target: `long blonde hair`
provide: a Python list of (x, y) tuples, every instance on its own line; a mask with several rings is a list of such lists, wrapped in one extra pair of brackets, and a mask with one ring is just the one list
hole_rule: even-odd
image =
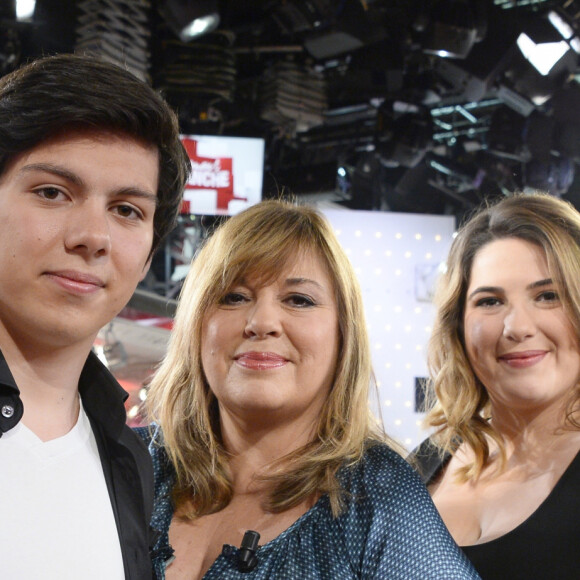
[[(529, 194), (515, 194), (479, 211), (461, 228), (452, 244), (447, 262), (447, 270), (440, 280), (435, 296), (437, 312), (428, 350), (428, 363), (430, 375), (428, 398), (431, 409), (424, 420), (427, 426), (437, 428), (433, 438), (444, 452), (453, 452), (462, 441), (466, 443), (474, 450), (475, 460), (460, 473), (462, 480), (475, 479), (490, 460), (489, 437), (499, 446), (501, 460), (505, 462), (505, 448), (502, 440), (490, 422), (490, 404), (487, 391), (472, 369), (466, 353), (463, 332), (463, 317), (467, 290), (474, 258), (481, 248), (496, 239), (515, 238), (527, 241), (541, 248), (545, 254), (551, 276), (559, 293), (563, 305), (579, 337), (580, 333), (580, 213), (567, 202), (542, 193)], [(580, 399), (580, 385), (577, 384), (570, 394), (565, 423), (571, 428), (580, 428), (577, 415)]]
[(315, 209), (277, 200), (262, 202), (229, 219), (218, 228), (195, 258), (183, 287), (167, 354), (150, 385), (147, 402), (151, 418), (162, 427), (165, 448), (176, 470), (175, 500), (178, 506), (192, 506), (187, 516), (194, 518), (223, 509), (233, 497), (227, 455), (221, 443), (217, 402), (204, 375), (201, 360), (201, 329), (205, 314), (242, 278), (256, 276), (264, 280), (274, 279), (300, 251), (313, 251), (323, 259), (333, 281), (339, 315), (340, 349), (332, 389), (320, 415), (315, 439), (304, 447), (285, 456), (270, 467), (272, 475), (267, 478), (271, 491), (267, 505), (271, 511), (278, 512), (291, 508), (314, 494), (329, 494), (333, 513), (338, 514), (341, 508), (341, 491), (335, 475), (341, 465), (360, 460), (369, 443), (385, 439), (369, 411), (368, 396), (371, 377), (371, 359), (360, 289), (351, 265), (327, 221)]

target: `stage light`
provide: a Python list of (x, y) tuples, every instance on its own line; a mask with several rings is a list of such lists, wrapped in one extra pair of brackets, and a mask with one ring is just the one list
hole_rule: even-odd
[(480, 40), (485, 33), (486, 23), (480, 2), (470, 0), (440, 0), (433, 3), (428, 14), (416, 21), (415, 28), (418, 32), (425, 32), (422, 41), (422, 49), (424, 53), (449, 58), (466, 58), (474, 44)]
[[(519, 48), (514, 52), (509, 64), (504, 71), (498, 83), (499, 87), (497, 95), (503, 102), (524, 116), (528, 116), (535, 108), (544, 105), (558, 89), (564, 86), (569, 80), (572, 73), (577, 67), (578, 56), (574, 51), (568, 50), (556, 60), (553, 55), (547, 64), (543, 65), (548, 70), (547, 74), (543, 74), (537, 69), (540, 65), (538, 59), (529, 60), (521, 53)], [(549, 54), (544, 50), (542, 46), (542, 54)]]
[(218, 19), (215, 14), (203, 16), (197, 18), (181, 31), (180, 38), (191, 39), (195, 37), (200, 36), (215, 29), (219, 22), (219, 17)]
[(17, 21), (26, 21), (31, 20), (34, 14), (36, 5), (36, 0), (16, 0), (16, 17)]
[(570, 46), (564, 41), (536, 44), (526, 33), (521, 33), (516, 42), (522, 54), (534, 67), (540, 74), (544, 76), (548, 75), (560, 59), (570, 50)]
[(580, 39), (576, 33), (574, 28), (563, 15), (555, 11), (550, 11), (547, 16), (548, 20), (559, 33), (565, 41), (566, 40), (574, 51), (580, 54)]
[(187, 42), (193, 39), (213, 31), (219, 26), (220, 18), (217, 0), (167, 0), (159, 5), (159, 10), (172, 30), (175, 32), (182, 42)]
[[(364, 46), (380, 40), (386, 36), (383, 26), (369, 16), (368, 6), (359, 0), (343, 0), (339, 3), (320, 1), (302, 2), (300, 10), (312, 13), (309, 19), (310, 29), (304, 40), (304, 48), (315, 59), (322, 60), (358, 50)], [(292, 2), (281, 2), (282, 6), (292, 7)], [(316, 14), (316, 19), (312, 17)]]
[(523, 116), (528, 116), (537, 108), (545, 104), (555, 92), (569, 82), (578, 66), (578, 54), (571, 47), (580, 44), (568, 17), (557, 12), (542, 16), (518, 17), (510, 11), (490, 9), (487, 14), (490, 29), (494, 30), (493, 38), (489, 35), (475, 45), (464, 60), (437, 59), (434, 64), (435, 73), (453, 87), (447, 92), (455, 93), (458, 98), (469, 101), (480, 101), (492, 92), (505, 104)]
[[(571, 47), (568, 41), (562, 37), (562, 31), (553, 24), (554, 18), (543, 17), (529, 20), (521, 25), (519, 35), (503, 70), (499, 85), (498, 97), (523, 115), (528, 116), (534, 108), (544, 105), (556, 91), (567, 83), (578, 65), (578, 55)], [(522, 97), (530, 104), (520, 103)]]

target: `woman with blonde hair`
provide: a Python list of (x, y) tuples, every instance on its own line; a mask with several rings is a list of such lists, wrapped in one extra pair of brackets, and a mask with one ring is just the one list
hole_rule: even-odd
[(430, 385), (434, 403), (425, 421), (435, 432), (414, 455), (438, 509), (453, 536), (484, 579), (578, 579), (580, 572), (580, 283), (580, 213), (567, 202), (541, 193), (529, 195), (516, 194), (480, 211), (460, 229), (452, 245), (447, 264), (435, 298), (437, 314), (429, 349)]
[(328, 579), (381, 578), (406, 579), (472, 578), (476, 575), (447, 532), (419, 478), (378, 429), (368, 407), (371, 360), (360, 291), (351, 266), (328, 223), (316, 210), (279, 201), (264, 201), (225, 221), (210, 238), (194, 261), (183, 288), (168, 352), (150, 387), (147, 403), (154, 424), (140, 432), (149, 444), (156, 471), (156, 506), (152, 525), (161, 533), (154, 552), (158, 578), (253, 579)]

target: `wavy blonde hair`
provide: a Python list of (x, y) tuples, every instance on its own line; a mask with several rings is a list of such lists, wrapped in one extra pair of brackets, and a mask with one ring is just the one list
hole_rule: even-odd
[(230, 502), (232, 493), (227, 454), (222, 445), (217, 401), (204, 375), (201, 359), (202, 323), (207, 312), (242, 278), (256, 276), (265, 283), (276, 278), (287, 265), (303, 252), (315, 252), (325, 262), (333, 282), (339, 319), (340, 347), (332, 388), (321, 413), (314, 441), (274, 462), (266, 480), (271, 491), (265, 507), (274, 512), (284, 511), (317, 494), (328, 494), (334, 515), (340, 513), (343, 501), (336, 473), (340, 466), (360, 460), (369, 444), (378, 441), (390, 441), (380, 431), (369, 410), (368, 399), (371, 376), (371, 359), (360, 289), (351, 265), (327, 221), (315, 209), (278, 200), (268, 200), (255, 205), (223, 223), (209, 239), (193, 261), (182, 290), (167, 354), (152, 382), (146, 401), (151, 419), (162, 427), (164, 445), (176, 471), (174, 497), (177, 507), (186, 508), (186, 517), (194, 518), (221, 510)]
[[(540, 247), (545, 254), (549, 270), (564, 307), (580, 341), (580, 214), (570, 203), (540, 192), (532, 194), (517, 193), (479, 211), (461, 227), (452, 244), (447, 262), (447, 270), (439, 281), (434, 300), (437, 310), (434, 326), (428, 349), (429, 380), (427, 398), (430, 410), (425, 419), (425, 425), (436, 428), (433, 439), (443, 452), (454, 452), (461, 441), (466, 443), (474, 450), (474, 461), (458, 473), (463, 482), (477, 477), (490, 460), (489, 438), (496, 442), (500, 451), (501, 465), (505, 463), (505, 449), (502, 439), (490, 422), (491, 414), (489, 397), (484, 386), (475, 374), (466, 353), (463, 331), (463, 319), (466, 296), (473, 262), (478, 250), (496, 239), (519, 238)], [(580, 384), (571, 391), (566, 411), (565, 427), (579, 429), (578, 413), (580, 406)]]

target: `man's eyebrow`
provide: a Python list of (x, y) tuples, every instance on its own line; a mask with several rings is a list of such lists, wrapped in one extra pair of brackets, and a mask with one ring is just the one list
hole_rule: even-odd
[[(84, 187), (86, 182), (77, 174), (61, 166), (48, 163), (34, 163), (23, 166), (18, 173), (23, 173), (39, 171), (52, 174), (67, 180), (79, 187)], [(152, 202), (157, 206), (159, 200), (157, 194), (142, 189), (137, 187), (121, 187), (116, 194), (120, 195), (128, 195), (141, 198)]]
[(157, 206), (159, 202), (159, 199), (156, 193), (151, 193), (140, 188), (134, 187), (125, 187), (118, 190), (117, 195), (127, 195), (133, 197), (138, 197), (150, 202)]
[(48, 163), (35, 163), (22, 166), (18, 173), (23, 173), (39, 171), (49, 173), (66, 179), (79, 186), (83, 186), (84, 182), (80, 176), (61, 166)]

